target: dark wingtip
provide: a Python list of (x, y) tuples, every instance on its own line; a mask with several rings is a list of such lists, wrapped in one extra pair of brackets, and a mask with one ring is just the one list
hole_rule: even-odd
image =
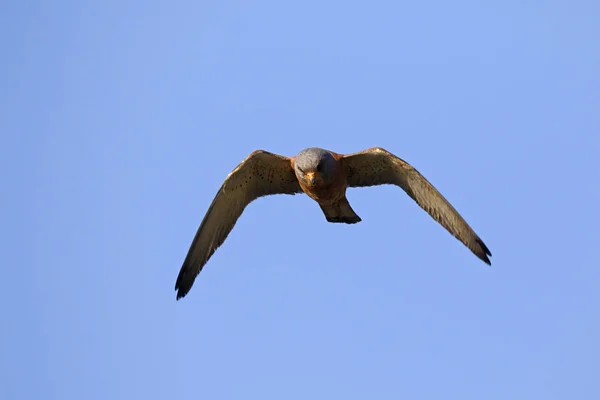
[(189, 291), (191, 287), (192, 286), (188, 284), (184, 284), (185, 279), (187, 274), (186, 273), (186, 269), (184, 265), (181, 270), (177, 278), (175, 286), (175, 290), (177, 291), (176, 299), (177, 301), (186, 296)]
[(482, 240), (478, 238), (477, 241), (480, 247), (483, 252), (479, 254), (477, 254), (479, 258), (487, 264), (491, 266), (491, 262), (488, 256), (492, 256), (491, 252)]
[(175, 290), (177, 291), (176, 300), (178, 301), (182, 298), (186, 296), (189, 291), (189, 289), (184, 289), (180, 287), (176, 287)]

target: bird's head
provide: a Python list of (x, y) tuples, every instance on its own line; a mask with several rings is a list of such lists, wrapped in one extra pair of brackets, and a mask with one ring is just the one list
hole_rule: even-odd
[(333, 182), (336, 165), (336, 161), (330, 152), (319, 148), (308, 148), (301, 151), (295, 158), (294, 165), (296, 176), (308, 186), (319, 186)]

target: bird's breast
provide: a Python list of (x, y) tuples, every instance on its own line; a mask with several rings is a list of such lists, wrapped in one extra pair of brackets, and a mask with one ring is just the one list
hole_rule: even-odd
[(307, 195), (320, 204), (324, 204), (325, 205), (334, 203), (343, 198), (345, 195), (347, 185), (344, 175), (340, 174), (330, 183), (318, 183), (314, 185), (308, 185), (302, 180), (298, 180), (302, 189)]

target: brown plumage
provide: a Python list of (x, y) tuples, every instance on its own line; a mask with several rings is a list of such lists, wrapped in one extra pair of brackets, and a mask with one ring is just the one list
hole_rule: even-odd
[(487, 247), (457, 211), (430, 182), (408, 163), (382, 148), (374, 148), (345, 156), (344, 161), (347, 167), (348, 187), (363, 187), (386, 184), (392, 184), (400, 187), (422, 208), (433, 218), (474, 253), (478, 257), (487, 264), (492, 265), (488, 257), (492, 255)]
[(329, 222), (353, 224), (362, 221), (350, 206), (346, 196), (346, 188), (390, 184), (399, 186), (420, 206), (447, 230), (487, 264), (491, 264), (489, 249), (448, 201), (411, 165), (382, 148), (373, 148), (349, 155), (344, 155), (317, 148), (310, 148), (302, 151), (296, 157), (290, 158), (259, 150), (252, 153), (228, 175), (209, 208), (193, 240), (176, 282), (177, 299), (185, 296), (191, 288), (196, 277), (214, 252), (224, 241), (247, 205), (259, 197), (276, 194), (295, 194), (304, 192), (318, 203)]

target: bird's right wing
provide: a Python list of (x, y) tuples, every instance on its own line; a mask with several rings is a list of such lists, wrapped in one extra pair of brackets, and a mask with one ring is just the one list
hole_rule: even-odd
[(429, 181), (414, 168), (410, 164), (382, 148), (372, 148), (357, 153), (346, 155), (341, 160), (345, 163), (348, 173), (348, 187), (359, 187), (390, 184), (399, 186), (422, 208), (433, 218), (474, 253), (477, 257), (488, 264), (492, 264), (487, 256), (492, 254), (484, 243), (456, 210)]
[(215, 197), (199, 227), (190, 247), (177, 279), (175, 287), (177, 291), (177, 299), (184, 297), (190, 291), (195, 279), (214, 252), (223, 243), (247, 205), (254, 200), (263, 196), (277, 194), (294, 194), (302, 192), (290, 162), (290, 158), (259, 150), (252, 153), (229, 174)]

